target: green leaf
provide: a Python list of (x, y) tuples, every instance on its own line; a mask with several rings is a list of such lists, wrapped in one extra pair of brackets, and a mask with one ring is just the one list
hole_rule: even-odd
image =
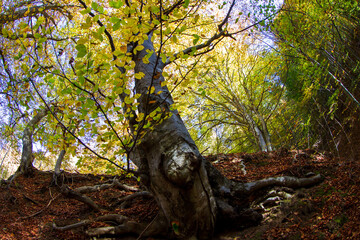
[(77, 58), (81, 58), (85, 56), (87, 53), (87, 49), (85, 45), (83, 44), (79, 44), (75, 47), (78, 52), (77, 57)]
[(85, 78), (83, 76), (79, 76), (78, 79), (80, 84), (83, 85), (84, 85), (85, 81)]
[(129, 89), (125, 89), (124, 92), (125, 93), (128, 95), (130, 95), (131, 91)]
[(194, 45), (198, 42), (200, 38), (199, 35), (195, 34), (193, 34), (194, 40), (193, 38), (193, 43)]
[(119, 0), (120, 1), (110, 1), (109, 6), (110, 4), (110, 7), (117, 9), (121, 8), (124, 4), (123, 1)]
[(71, 93), (71, 88), (66, 88), (64, 89), (60, 92), (64, 95), (66, 95)]
[(96, 2), (92, 2), (91, 5), (91, 7), (95, 10), (97, 10), (99, 6)]
[(79, 12), (83, 15), (87, 14), (91, 12), (91, 8), (88, 8), (82, 11)]
[(126, 96), (124, 100), (125, 103), (128, 104), (132, 104), (133, 103), (132, 99), (127, 96)]
[(189, 6), (190, 0), (185, 0), (183, 6), (185, 8), (187, 8)]
[(114, 24), (119, 22), (120, 20), (120, 19), (114, 16), (112, 16), (109, 20), (110, 22)]
[(84, 38), (80, 38), (77, 42), (77, 44), (85, 44), (87, 41), (88, 40)]
[(105, 29), (105, 26), (101, 26), (98, 30), (99, 35), (100, 34), (104, 33)]
[(94, 15), (93, 21), (96, 22), (99, 20), (100, 16), (101, 15), (96, 15), (95, 17)]
[(144, 77), (146, 75), (142, 72), (137, 72), (139, 73), (135, 73), (135, 77), (136, 79), (140, 79)]
[(41, 37), (38, 41), (39, 44), (43, 43), (47, 41), (47, 38), (45, 37)]
[(116, 30), (120, 29), (121, 25), (121, 21), (119, 21), (113, 25), (113, 31), (118, 31)]

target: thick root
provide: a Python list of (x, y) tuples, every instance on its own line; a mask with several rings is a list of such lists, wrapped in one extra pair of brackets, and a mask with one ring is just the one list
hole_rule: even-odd
[(118, 188), (127, 191), (136, 192), (140, 189), (120, 183), (119, 181), (115, 179), (112, 183), (103, 184), (99, 185), (91, 186), (83, 186), (73, 190), (81, 194), (88, 193), (104, 190), (109, 188), (116, 187)]
[(88, 197), (78, 192), (71, 189), (66, 185), (63, 185), (61, 188), (61, 193), (70, 198), (72, 198), (82, 202), (86, 204), (92, 208), (97, 211), (99, 211), (101, 210), (99, 206), (92, 200)]
[(133, 221), (129, 221), (125, 216), (114, 214), (107, 215), (101, 216), (93, 220), (86, 220), (76, 223), (64, 226), (57, 226), (54, 222), (52, 225), (53, 229), (64, 231), (86, 226), (96, 222), (103, 222), (112, 223), (113, 226), (109, 226), (96, 228), (91, 228), (86, 230), (86, 234), (90, 237), (97, 237), (105, 235), (120, 236), (126, 234), (134, 234), (140, 237), (159, 236), (165, 236), (167, 232), (167, 223), (163, 215), (164, 214), (158, 214), (153, 220), (153, 221), (147, 224), (145, 223), (140, 223)]
[(287, 176), (279, 177), (274, 177), (260, 180), (243, 184), (237, 184), (234, 190), (238, 194), (249, 194), (256, 191), (266, 187), (275, 186), (282, 186), (292, 188), (299, 188), (312, 186), (316, 184), (321, 182), (324, 178), (319, 174), (312, 177), (304, 178), (299, 178)]
[(123, 209), (125, 209), (129, 207), (132, 202), (132, 200), (138, 197), (145, 197), (149, 198), (154, 197), (148, 192), (145, 191), (141, 192), (137, 192), (127, 196), (120, 198), (116, 203), (112, 205), (112, 207), (116, 206), (120, 204), (120, 208)]
[(108, 215), (101, 216), (93, 220), (86, 220), (82, 221), (72, 224), (64, 226), (58, 226), (54, 223), (53, 222), (52, 226), (54, 229), (64, 231), (73, 229), (89, 225), (95, 222), (113, 222), (119, 224), (123, 224), (127, 219), (127, 217), (120, 215), (114, 214), (110, 214)]

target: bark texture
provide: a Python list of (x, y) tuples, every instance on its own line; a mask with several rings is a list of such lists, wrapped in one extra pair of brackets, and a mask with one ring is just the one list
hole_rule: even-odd
[(41, 109), (43, 110), (38, 111), (36, 115), (31, 119), (24, 130), (23, 135), (22, 141), (23, 143), (22, 153), (20, 165), (17, 171), (25, 175), (28, 175), (32, 173), (34, 156), (33, 155), (32, 137), (34, 130), (36, 126), (41, 120), (42, 118), (46, 116), (48, 112), (46, 109)]
[[(158, 203), (160, 208), (167, 220), (169, 226), (173, 226), (172, 237), (188, 239), (192, 237), (199, 239), (210, 239), (213, 233), (216, 219), (216, 204), (204, 165), (200, 154), (177, 111), (170, 111), (170, 106), (173, 102), (169, 91), (166, 87), (162, 87), (161, 83), (164, 79), (162, 73), (164, 65), (155, 53), (149, 59), (149, 63), (145, 64), (142, 59), (150, 51), (154, 51), (153, 43), (149, 40), (144, 42), (144, 49), (134, 56), (135, 65), (135, 73), (141, 72), (145, 74), (143, 78), (136, 81), (136, 92), (141, 94), (139, 107), (139, 111), (148, 114), (156, 108), (160, 107), (164, 113), (171, 112), (171, 116), (156, 126), (153, 130), (148, 132), (137, 150), (139, 158), (133, 160), (144, 173), (142, 176), (144, 182), (153, 194)], [(151, 94), (148, 90), (155, 86), (155, 92)], [(161, 90), (161, 94), (156, 94)]]
[(61, 150), (56, 162), (55, 166), (54, 171), (55, 176), (59, 176), (61, 172), (61, 165), (63, 160), (66, 153), (66, 150), (64, 149), (62, 150)]

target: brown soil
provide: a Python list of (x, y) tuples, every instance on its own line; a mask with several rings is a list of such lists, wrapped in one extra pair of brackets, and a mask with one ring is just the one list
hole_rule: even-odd
[[(283, 149), (279, 151), (268, 153), (216, 155), (206, 157), (225, 175), (232, 180), (247, 182), (273, 176), (281, 176), (286, 175), (302, 177), (309, 172), (320, 173), (325, 176), (325, 180), (320, 184), (311, 188), (297, 190), (293, 193), (293, 197), (268, 211), (262, 211), (264, 219), (261, 225), (252, 228), (231, 230), (217, 234), (216, 239), (360, 239), (360, 163), (336, 159), (329, 154), (318, 154), (311, 150), (301, 151), (289, 151)], [(52, 173), (36, 171), (31, 178), (18, 177), (10, 187), (3, 182), (0, 187), (0, 240), (29, 239), (49, 240), (76, 239), (90, 239), (83, 233), (86, 228), (93, 227), (106, 226), (106, 223), (93, 223), (92, 225), (68, 231), (61, 231), (52, 229), (52, 223), (62, 226), (103, 215), (113, 213), (124, 215), (136, 221), (143, 222), (150, 222), (156, 216), (158, 209), (154, 200), (146, 197), (140, 197), (132, 201), (131, 206), (122, 210), (117, 202), (118, 199), (131, 193), (116, 188), (112, 188), (92, 193), (85, 194), (92, 199), (104, 210), (100, 212), (96, 212), (82, 202), (64, 197), (56, 186), (51, 186), (52, 178)], [(85, 175), (65, 172), (63, 181), (73, 189), (82, 186), (90, 186), (108, 182), (112, 180), (114, 176), (102, 175)], [(138, 187), (138, 181), (127, 178), (122, 178), (121, 182), (129, 185)], [(258, 199), (262, 194), (266, 194), (265, 190), (259, 194), (249, 197), (250, 201)], [(246, 175), (242, 172), (240, 161), (244, 161), (246, 168)]]

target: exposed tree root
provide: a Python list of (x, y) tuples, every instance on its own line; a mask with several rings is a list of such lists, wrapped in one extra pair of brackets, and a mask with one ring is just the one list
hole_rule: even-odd
[(156, 236), (166, 236), (167, 230), (167, 224), (165, 219), (163, 215), (159, 213), (153, 220), (150, 224), (140, 223), (132, 221), (124, 221), (121, 225), (115, 226), (103, 227), (90, 229), (86, 231), (86, 234), (91, 237), (105, 235), (110, 235), (117, 236), (127, 234), (136, 234), (139, 238), (143, 237)]
[(96, 222), (113, 222), (117, 224), (123, 224), (126, 220), (127, 222), (127, 217), (120, 215), (114, 214), (111, 214), (107, 215), (101, 216), (93, 220), (85, 220), (72, 224), (64, 226), (58, 226), (54, 223), (53, 222), (52, 226), (54, 229), (64, 231), (73, 229), (89, 225), (90, 224)]
[(101, 184), (103, 185), (87, 186), (83, 186), (75, 189), (73, 190), (81, 194), (94, 192), (104, 190), (110, 188), (114, 186), (113, 184)]
[[(214, 170), (209, 177), (213, 177), (212, 186), (217, 206), (216, 226), (219, 231), (224, 227), (228, 229), (232, 227), (243, 228), (259, 224), (263, 218), (260, 212), (264, 212), (264, 205), (271, 204), (278, 202), (282, 199), (287, 199), (289, 194), (286, 192), (293, 192), (292, 188), (310, 187), (322, 181), (322, 176), (318, 175), (305, 178), (287, 177), (274, 177), (247, 183), (234, 182), (225, 178)], [(129, 220), (123, 216), (114, 214), (110, 215), (101, 216), (93, 220), (86, 220), (70, 225), (60, 227), (53, 224), (54, 229), (65, 231), (71, 229), (90, 225), (95, 222), (106, 222), (110, 226), (86, 229), (86, 234), (91, 237), (108, 236), (120, 236), (126, 234), (136, 234), (139, 238), (146, 237), (164, 235), (168, 237), (172, 234), (177, 234), (174, 229), (169, 231), (169, 222), (161, 210), (151, 223), (141, 223)], [(71, 190), (68, 186), (63, 187), (64, 194), (87, 204), (95, 209), (99, 210), (98, 206), (88, 198), (81, 193), (97, 191), (120, 185), (116, 179), (112, 183), (92, 186), (87, 186)], [(134, 194), (126, 196), (118, 200), (112, 207), (120, 204), (121, 208), (126, 208), (136, 197), (154, 197), (150, 192), (135, 192)], [(253, 193), (265, 188), (274, 186), (281, 186), (279, 191), (271, 191), (266, 196), (259, 199), (252, 204), (248, 198)], [(135, 188), (120, 184), (123, 189), (135, 191)], [(235, 200), (244, 198), (245, 204)], [(174, 238), (179, 237), (174, 235)], [(255, 207), (255, 209), (249, 207)]]
[(126, 191), (130, 191), (135, 192), (139, 191), (139, 189), (135, 187), (129, 186), (125, 184), (120, 183), (116, 178), (113, 182), (114, 185), (120, 189), (122, 189)]
[(126, 208), (131, 204), (132, 200), (138, 197), (152, 197), (152, 194), (148, 192), (144, 191), (142, 192), (137, 192), (135, 193), (121, 198), (114, 204), (111, 206), (116, 206), (120, 204), (121, 204), (120, 207), (121, 209), (125, 209)]
[(53, 228), (57, 230), (64, 231), (86, 226), (96, 222), (110, 222), (116, 226), (111, 226), (95, 228), (91, 228), (86, 230), (86, 234), (91, 237), (106, 235), (112, 235), (114, 236), (126, 234), (135, 234), (143, 237), (164, 235), (167, 231), (165, 220), (162, 214), (158, 214), (153, 220), (150, 224), (143, 223), (139, 223), (134, 221), (129, 221), (127, 217), (121, 215), (113, 214), (101, 216), (93, 220), (85, 220), (72, 224), (64, 226), (57, 226), (54, 222), (52, 225)]
[(274, 177), (260, 180), (243, 184), (237, 184), (237, 185), (234, 190), (237, 194), (248, 194), (256, 191), (266, 187), (275, 186), (282, 186), (292, 188), (296, 188), (307, 187), (312, 186), (322, 181), (323, 180), (322, 176), (319, 174), (312, 177), (304, 178), (299, 178), (287, 176), (279, 177)]
[(98, 205), (92, 200), (88, 197), (78, 192), (71, 189), (66, 185), (63, 185), (61, 188), (61, 192), (66, 196), (77, 200), (82, 202), (86, 204), (92, 208), (97, 211), (100, 211), (100, 209)]
[(136, 192), (140, 189), (120, 183), (119, 181), (115, 179), (115, 180), (112, 181), (112, 183), (103, 184), (99, 185), (91, 186), (84, 186), (74, 189), (74, 191), (75, 191), (82, 194), (85, 193), (89, 193), (104, 190), (109, 188), (116, 187), (123, 190), (128, 191)]
[(127, 219), (128, 218), (122, 215), (114, 214), (109, 214), (107, 215), (101, 216), (97, 218), (97, 221), (107, 222), (111, 222), (115, 223), (119, 225), (124, 223)]
[(54, 229), (64, 231), (74, 229), (76, 228), (85, 226), (90, 224), (94, 221), (89, 220), (85, 220), (74, 224), (67, 225), (62, 227), (57, 226), (54, 222), (52, 225), (52, 226)]
[[(212, 185), (218, 208), (217, 227), (221, 229), (222, 227), (231, 228), (231, 226), (242, 227), (246, 227), (259, 224), (262, 219), (262, 215), (255, 210), (250, 208), (251, 203), (248, 197), (253, 193), (267, 187), (280, 186), (288, 188), (296, 188), (309, 187), (315, 185), (323, 180), (322, 176), (318, 175), (306, 178), (299, 178), (286, 176), (284, 177), (275, 177), (269, 178), (247, 183), (234, 182), (225, 178), (215, 169), (208, 169)], [(265, 202), (267, 199), (263, 199)]]

